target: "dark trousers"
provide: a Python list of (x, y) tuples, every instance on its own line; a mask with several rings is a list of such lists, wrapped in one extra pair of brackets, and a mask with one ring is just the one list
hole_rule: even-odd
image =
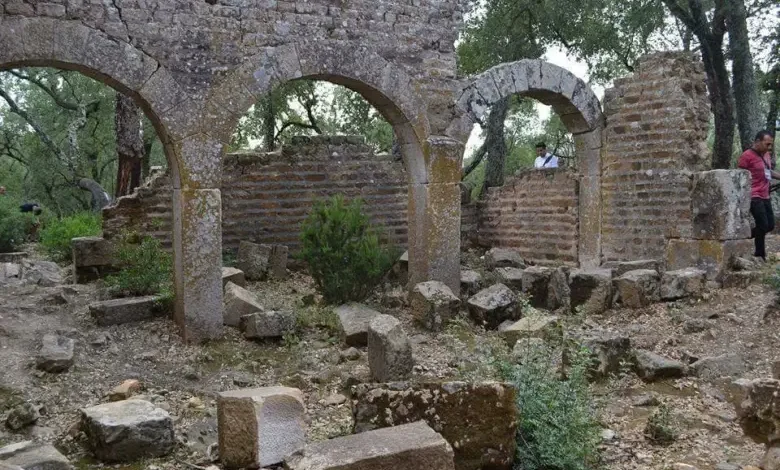
[(755, 221), (755, 226), (752, 230), (752, 236), (755, 240), (755, 256), (761, 257), (762, 259), (766, 259), (765, 239), (765, 235), (773, 230), (775, 225), (774, 216), (771, 201), (770, 199), (753, 198), (751, 201), (750, 211)]

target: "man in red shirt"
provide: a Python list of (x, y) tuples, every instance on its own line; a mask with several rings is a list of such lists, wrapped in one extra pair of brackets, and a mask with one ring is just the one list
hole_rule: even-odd
[(738, 167), (749, 171), (751, 175), (751, 205), (750, 210), (755, 222), (755, 226), (752, 231), (752, 236), (755, 240), (755, 251), (754, 256), (766, 261), (765, 235), (774, 229), (775, 221), (770, 196), (770, 183), (772, 178), (780, 180), (780, 173), (773, 170), (771, 159), (773, 144), (773, 135), (768, 131), (764, 130), (757, 134), (752, 147), (744, 152), (739, 158)]

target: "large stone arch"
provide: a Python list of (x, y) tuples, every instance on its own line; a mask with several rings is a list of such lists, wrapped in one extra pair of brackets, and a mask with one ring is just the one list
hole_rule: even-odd
[(601, 262), (601, 180), (604, 118), (599, 100), (587, 84), (567, 70), (541, 60), (526, 59), (496, 66), (469, 80), (457, 101), (457, 106), (463, 114), (462, 121), (458, 127), (462, 132), (470, 129), (473, 124), (481, 123), (490, 107), (502, 98), (517, 95), (533, 98), (552, 107), (573, 135), (577, 148), (580, 175), (579, 198), (579, 239), (578, 254), (580, 265), (584, 267), (598, 266)]
[(222, 322), (221, 251), (219, 190), (213, 184), (220, 175), (213, 175), (212, 168), (219, 167), (219, 154), (204, 152), (196, 144), (193, 151), (192, 135), (199, 135), (193, 118), (195, 105), (165, 67), (156, 60), (130, 44), (107, 35), (102, 31), (90, 28), (77, 21), (36, 17), (31, 18), (0, 16), (0, 70), (26, 66), (45, 66), (77, 71), (100, 81), (134, 98), (154, 124), (162, 142), (171, 171), (174, 190), (173, 207), (174, 280), (176, 292), (175, 318), (186, 339), (198, 341), (221, 336)]
[(220, 141), (227, 143), (240, 118), (258, 99), (277, 85), (296, 79), (315, 79), (345, 86), (359, 93), (369, 102), (392, 124), (399, 143), (409, 179), (410, 191), (408, 216), (409, 236), (410, 287), (425, 280), (439, 280), (459, 290), (459, 235), (460, 211), (458, 187), (463, 146), (453, 139), (430, 136), (427, 105), (418, 83), (404, 71), (369, 48), (362, 48), (340, 42), (321, 42), (314, 43), (289, 44), (268, 48), (251, 58), (217, 84), (209, 95), (206, 106), (209, 116), (214, 116), (212, 129)]

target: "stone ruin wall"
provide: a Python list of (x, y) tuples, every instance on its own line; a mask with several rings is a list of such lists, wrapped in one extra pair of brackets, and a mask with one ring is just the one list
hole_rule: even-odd
[[(383, 233), (392, 244), (402, 247), (406, 245), (408, 183), (403, 163), (387, 153), (377, 154), (359, 137), (347, 136), (299, 138), (275, 153), (228, 153), (223, 162), (222, 205), (222, 237), (224, 250), (235, 250), (241, 240), (288, 245), (295, 252), (299, 246), (300, 225), (316, 202), (337, 194), (343, 194), (348, 199), (359, 197), (365, 201), (365, 209), (371, 220), (383, 227)], [(170, 177), (163, 175), (153, 179), (133, 195), (119, 199), (117, 204), (103, 211), (104, 237), (113, 239), (124, 230), (133, 230), (155, 236), (169, 247), (171, 243), (171, 194)]]
[(569, 169), (539, 170), (528, 169), (520, 172), (507, 180), (504, 186), (497, 188), (490, 188), (485, 199), (476, 204), (479, 227), (477, 237), (479, 244), (486, 247), (498, 246), (516, 249), (527, 261), (537, 264), (563, 264), (576, 266), (578, 262), (578, 217), (579, 175)]

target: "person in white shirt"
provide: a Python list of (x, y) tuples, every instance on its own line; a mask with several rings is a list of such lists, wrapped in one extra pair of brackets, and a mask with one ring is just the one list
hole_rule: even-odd
[(534, 168), (540, 169), (543, 168), (558, 168), (558, 157), (548, 152), (545, 142), (541, 142), (536, 145), (536, 151), (537, 157), (534, 163)]

